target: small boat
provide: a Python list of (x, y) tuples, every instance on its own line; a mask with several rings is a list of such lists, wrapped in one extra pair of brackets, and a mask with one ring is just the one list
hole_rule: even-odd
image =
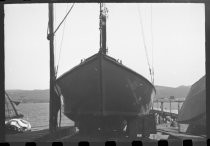
[(14, 103), (15, 104), (18, 105), (21, 103), (18, 101), (13, 101), (7, 93), (5, 91), (5, 122), (6, 132), (9, 133), (15, 133), (29, 131), (31, 130), (31, 126), (29, 122), (25, 120), (21, 119), (23, 118), (23, 114), (20, 114), (15, 107)]
[(22, 132), (31, 131), (31, 125), (28, 121), (21, 119), (12, 119), (5, 122), (5, 123), (7, 130), (11, 132), (11, 131), (14, 132)]

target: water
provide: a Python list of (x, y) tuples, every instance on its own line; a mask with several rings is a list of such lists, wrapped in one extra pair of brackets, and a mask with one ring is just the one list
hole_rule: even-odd
[[(29, 121), (32, 127), (32, 131), (40, 130), (49, 128), (49, 103), (21, 103), (21, 104), (17, 106), (17, 110), (25, 116), (22, 118), (28, 121)], [(61, 119), (61, 126), (70, 126), (74, 125), (74, 122), (69, 119), (62, 113)], [(59, 121), (59, 118), (58, 119)]]
[[(178, 108), (178, 102), (171, 102), (171, 109), (173, 110), (177, 110)], [(163, 105), (164, 109), (169, 110), (170, 108), (170, 103), (168, 102), (167, 102), (163, 103)], [(161, 103), (159, 102), (160, 103), (155, 103), (154, 102), (153, 107), (157, 108), (161, 108)], [(181, 109), (181, 107), (183, 103), (181, 103), (183, 102), (179, 103), (179, 109)]]
[[(173, 113), (179, 114), (178, 113), (178, 102), (171, 102), (171, 112)], [(165, 111), (170, 112), (170, 103), (167, 102), (163, 104), (163, 111)], [(161, 103), (154, 103), (153, 106), (153, 108), (157, 110), (161, 110)], [(179, 108), (180, 110), (183, 103), (179, 103)]]
[[(49, 128), (49, 103), (21, 103), (21, 104), (17, 106), (17, 110), (25, 116), (22, 118), (30, 122), (32, 127), (32, 131), (40, 130)], [(61, 122), (61, 126), (70, 126), (74, 125), (74, 122), (69, 119), (62, 113)], [(171, 103), (172, 111), (178, 109), (178, 107), (177, 103)], [(169, 103), (164, 103), (164, 109), (169, 110)], [(154, 107), (156, 108), (160, 108), (160, 103), (154, 103)], [(180, 103), (180, 109), (181, 107), (182, 103), (181, 105)]]

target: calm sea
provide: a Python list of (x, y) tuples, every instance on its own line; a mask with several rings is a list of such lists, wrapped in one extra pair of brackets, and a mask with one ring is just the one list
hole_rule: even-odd
[[(49, 128), (49, 103), (22, 103), (17, 106), (17, 110), (25, 116), (22, 118), (28, 121), (29, 121), (32, 127), (32, 131), (40, 130)], [(61, 120), (61, 126), (70, 126), (74, 125), (74, 122), (69, 119), (64, 115), (62, 113)]]
[[(49, 103), (21, 103), (21, 104), (17, 106), (17, 110), (24, 115), (24, 119), (30, 122), (32, 127), (32, 131), (40, 130), (49, 128)], [(61, 126), (70, 126), (74, 125), (74, 122), (69, 119), (62, 113), (61, 120)], [(177, 110), (178, 108), (178, 107), (177, 103), (172, 103), (171, 108), (172, 106), (172, 110)], [(165, 103), (164, 105), (164, 109), (168, 109), (169, 111), (169, 103)], [(160, 108), (160, 104), (154, 104), (154, 107), (159, 108)], [(181, 103), (180, 106), (181, 108)]]
[[(163, 104), (163, 110), (169, 112), (170, 112), (170, 106), (171, 108), (171, 112), (174, 113), (178, 114), (178, 106), (180, 110), (183, 103), (179, 103), (179, 106), (178, 103), (179, 102), (171, 102), (171, 106), (170, 103), (166, 102)], [(153, 105), (154, 109), (158, 109), (161, 110), (161, 103), (154, 103)]]

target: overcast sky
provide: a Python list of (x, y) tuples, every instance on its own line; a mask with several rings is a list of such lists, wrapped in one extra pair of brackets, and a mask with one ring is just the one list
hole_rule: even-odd
[[(106, 5), (108, 9), (107, 32), (107, 45), (109, 50), (108, 55), (121, 60), (123, 64), (142, 75), (150, 81), (150, 78), (144, 46), (144, 40), (147, 48), (151, 65), (153, 57), (155, 76), (155, 84), (165, 86), (176, 87), (182, 85), (191, 85), (205, 74), (205, 15), (204, 4), (160, 4), (138, 4), (134, 3), (130, 4), (118, 4), (111, 3)], [(6, 89), (49, 89), (49, 42), (47, 39), (48, 11), (48, 4), (7, 4), (5, 7), (5, 83)], [(85, 4), (76, 3), (69, 16), (67, 17), (65, 25), (62, 25), (55, 36), (55, 52), (56, 66), (58, 63), (59, 50), (61, 49), (60, 61), (58, 75), (59, 76), (80, 63), (81, 59), (86, 58), (98, 52), (99, 48), (99, 4), (95, 3)], [(66, 13), (72, 4), (55, 4), (55, 29)], [(141, 24), (143, 25), (144, 39), (142, 36)]]

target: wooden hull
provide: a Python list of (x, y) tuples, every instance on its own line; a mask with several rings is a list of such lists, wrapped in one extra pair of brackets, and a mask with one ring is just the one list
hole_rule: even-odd
[[(179, 122), (182, 123), (192, 123), (200, 119), (204, 116), (205, 116), (206, 112), (206, 78), (204, 75), (202, 78), (197, 81), (197, 82), (192, 85), (190, 90), (179, 112), (178, 119)], [(205, 123), (204, 121), (203, 123)]]
[(114, 59), (106, 55), (98, 53), (89, 58), (63, 75), (56, 80), (57, 84), (60, 88), (62, 94), (64, 98), (64, 114), (71, 119), (74, 120), (80, 119), (80, 117), (88, 115), (97, 116), (132, 116), (143, 115), (148, 114), (151, 107), (153, 98), (155, 94), (155, 89), (153, 85), (146, 79), (140, 75), (119, 63)]

